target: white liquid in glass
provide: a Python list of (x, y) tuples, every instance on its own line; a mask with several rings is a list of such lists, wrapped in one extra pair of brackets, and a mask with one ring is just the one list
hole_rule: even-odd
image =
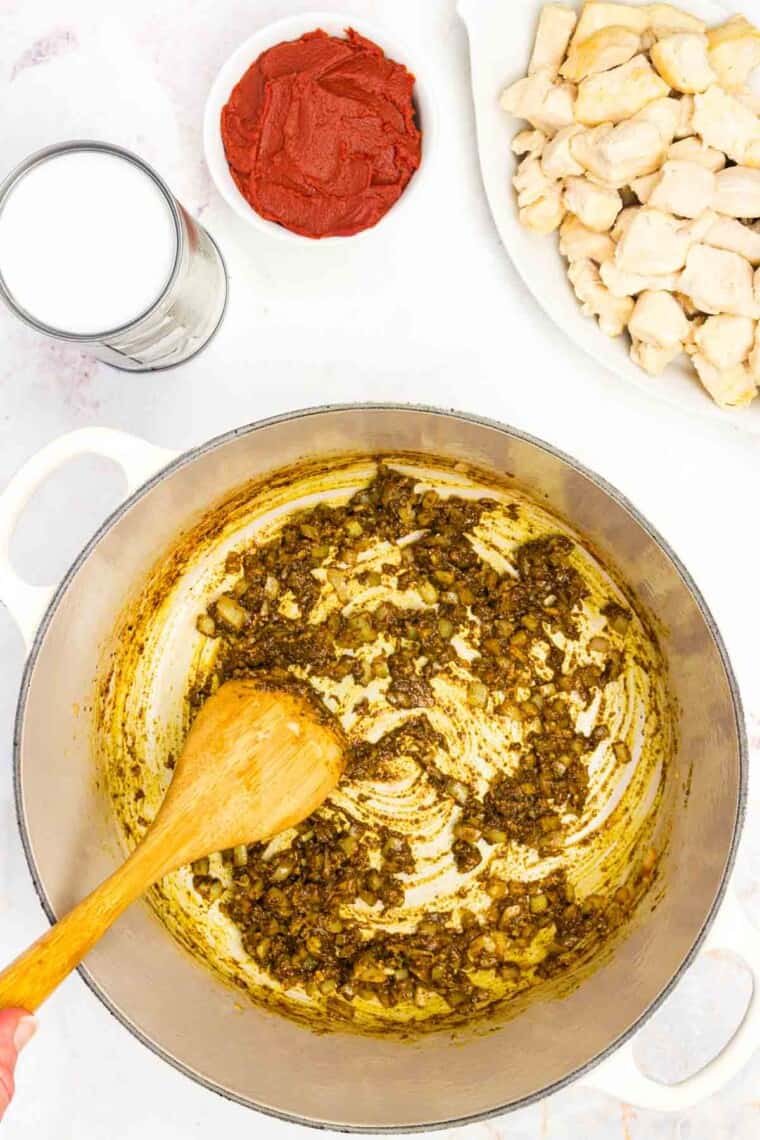
[(96, 335), (124, 326), (139, 317), (161, 296), (170, 276), (176, 255), (176, 235), (170, 204), (151, 177), (131, 161), (106, 152), (81, 150), (64, 153), (47, 159), (24, 174), (12, 189), (0, 214), (0, 272), (14, 301), (35, 319), (59, 331), (81, 335)]

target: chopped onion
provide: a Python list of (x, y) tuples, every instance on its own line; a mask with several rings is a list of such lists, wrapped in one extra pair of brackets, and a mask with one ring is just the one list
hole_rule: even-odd
[(427, 605), (434, 605), (438, 600), (438, 592), (433, 584), (430, 581), (426, 580), (420, 584), (418, 590), (421, 598)]
[(445, 788), (447, 792), (455, 801), (461, 805), (465, 804), (469, 797), (469, 790), (466, 785), (455, 779), (451, 779), (447, 781)]
[(483, 707), (487, 703), (488, 691), (486, 687), (482, 682), (474, 681), (469, 684), (467, 692), (467, 700), (469, 705), (473, 707)]
[(207, 614), (203, 614), (198, 617), (196, 624), (197, 630), (206, 637), (213, 638), (216, 636), (216, 624), (213, 619)]
[(218, 600), (216, 604), (217, 613), (219, 617), (236, 631), (240, 631), (246, 623), (248, 619), (248, 613), (234, 598), (229, 595), (222, 595)]

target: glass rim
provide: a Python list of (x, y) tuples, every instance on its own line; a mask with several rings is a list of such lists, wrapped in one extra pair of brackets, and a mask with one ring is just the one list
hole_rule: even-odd
[(93, 333), (75, 333), (50, 325), (36, 317), (17, 301), (4, 278), (0, 266), (0, 296), (12, 312), (25, 323), (46, 335), (78, 344), (96, 344), (129, 331), (155, 312), (177, 280), (184, 248), (184, 229), (179, 204), (167, 184), (150, 165), (132, 151), (114, 144), (96, 140), (78, 139), (45, 147), (29, 155), (9, 173), (0, 185), (0, 214), (18, 183), (34, 168), (51, 159), (67, 153), (89, 151), (105, 153), (128, 161), (148, 175), (161, 192), (169, 207), (175, 234), (175, 250), (173, 263), (168, 276), (157, 297), (135, 317), (116, 327)]

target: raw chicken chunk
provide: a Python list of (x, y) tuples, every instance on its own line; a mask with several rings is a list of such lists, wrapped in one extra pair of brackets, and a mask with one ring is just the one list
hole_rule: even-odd
[(571, 49), (567, 59), (560, 69), (560, 74), (565, 78), (577, 83), (588, 76), (609, 70), (629, 61), (640, 51), (641, 41), (640, 35), (633, 30), (618, 26), (609, 26), (600, 30)]
[(577, 216), (589, 229), (599, 232), (606, 232), (611, 228), (623, 205), (622, 199), (617, 191), (596, 184), (583, 177), (570, 177), (565, 182), (564, 203), (567, 211)]
[(760, 33), (744, 16), (735, 16), (724, 24), (707, 32), (710, 65), (715, 71), (722, 86), (731, 91), (738, 91), (746, 84), (751, 74), (760, 63)]
[(687, 230), (672, 215), (647, 206), (637, 212), (618, 243), (615, 258), (617, 267), (623, 272), (646, 276), (671, 274), (685, 266), (689, 247), (693, 239)]
[(632, 338), (630, 354), (633, 361), (649, 374), (658, 377), (682, 352), (682, 346), (678, 344), (663, 346), (652, 345)]
[(571, 261), (587, 259), (600, 263), (612, 257), (614, 253), (615, 243), (608, 234), (597, 232), (588, 228), (574, 214), (568, 214), (563, 221), (560, 232), (560, 253)]
[(736, 253), (747, 259), (756, 268), (760, 263), (760, 234), (752, 228), (733, 218), (716, 215), (703, 239), (705, 244)]
[(648, 200), (650, 206), (684, 218), (696, 218), (710, 207), (716, 192), (716, 178), (714, 173), (701, 165), (687, 161), (669, 160), (664, 164)]
[(555, 77), (558, 73), (566, 52), (577, 21), (576, 10), (564, 5), (548, 4), (541, 11), (533, 51), (527, 74), (532, 75), (545, 69)]
[(695, 333), (694, 342), (698, 350), (712, 365), (723, 371), (743, 363), (748, 358), (754, 343), (756, 322), (747, 317), (722, 314), (708, 317)]
[(712, 203), (712, 208), (719, 213), (736, 218), (760, 218), (760, 170), (739, 166), (733, 166), (720, 171), (715, 177), (715, 192)]
[(680, 272), (662, 275), (645, 275), (629, 273), (620, 270), (613, 259), (601, 263), (600, 276), (602, 281), (612, 294), (619, 297), (634, 297), (648, 290), (659, 292), (664, 291), (676, 292), (680, 278)]
[(668, 95), (669, 87), (655, 71), (644, 54), (639, 54), (625, 64), (606, 72), (588, 77), (580, 83), (574, 111), (576, 120), (591, 127), (606, 122), (617, 123), (629, 118), (651, 102)]
[(760, 122), (755, 114), (738, 100), (718, 86), (714, 85), (705, 92), (694, 96), (693, 127), (704, 143), (724, 153), (735, 162), (750, 165), (760, 165)]
[(678, 290), (691, 298), (698, 309), (707, 314), (719, 314), (724, 313), (755, 318), (760, 317), (760, 307), (754, 297), (752, 267), (746, 259), (735, 253), (714, 248), (702, 243), (695, 243), (689, 251), (685, 268), (681, 275)]
[(500, 102), (503, 109), (519, 118), (525, 119), (548, 136), (552, 136), (563, 127), (570, 125), (574, 120), (575, 87), (568, 83), (555, 84), (548, 68), (510, 84), (502, 93)]
[(678, 345), (679, 351), (689, 332), (689, 322), (680, 305), (669, 291), (656, 292), (647, 290), (640, 294), (636, 302), (629, 324), (629, 332), (634, 339), (661, 348), (666, 348)]
[(542, 168), (547, 177), (554, 178), (562, 178), (584, 174), (584, 167), (574, 155), (572, 148), (573, 139), (580, 133), (584, 133), (586, 129), (578, 124), (573, 124), (559, 131), (548, 143), (545, 147), (542, 156)]
[(708, 57), (708, 41), (705, 35), (694, 33), (678, 33), (656, 42), (651, 50), (652, 63), (665, 82), (672, 88), (680, 92), (691, 94), (704, 91), (716, 81), (717, 77), (710, 64)]
[(698, 353), (691, 358), (702, 384), (713, 399), (720, 406), (726, 408), (744, 407), (751, 403), (757, 393), (757, 387), (753, 375), (745, 365), (739, 365), (725, 371), (721, 371), (709, 362), (706, 357)]
[(695, 136), (691, 136), (672, 143), (667, 152), (667, 158), (673, 160), (696, 163), (715, 173), (726, 166), (726, 158), (723, 153), (711, 147), (707, 146)]
[(635, 179), (658, 169), (663, 159), (665, 147), (660, 131), (652, 122), (630, 120), (614, 126), (605, 123), (591, 130), (582, 130), (573, 137), (571, 144), (572, 154), (592, 175), (610, 187), (621, 188), (629, 184)]
[(592, 260), (578, 260), (569, 264), (568, 275), (578, 298), (582, 302), (584, 314), (597, 317), (601, 330), (612, 338), (619, 336), (624, 330), (633, 310), (634, 302), (629, 298), (615, 298), (600, 280), (598, 267)]

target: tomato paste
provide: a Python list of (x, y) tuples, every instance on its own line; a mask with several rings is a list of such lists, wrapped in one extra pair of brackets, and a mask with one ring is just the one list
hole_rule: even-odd
[(421, 161), (421, 141), (412, 100), (414, 77), (404, 66), (389, 59), (377, 45), (349, 28), (345, 39), (317, 30), (294, 41), (282, 43), (262, 53), (235, 86), (221, 116), (222, 139), (232, 176), (244, 197), (260, 215), (308, 238), (350, 235), (375, 225), (399, 198)]

